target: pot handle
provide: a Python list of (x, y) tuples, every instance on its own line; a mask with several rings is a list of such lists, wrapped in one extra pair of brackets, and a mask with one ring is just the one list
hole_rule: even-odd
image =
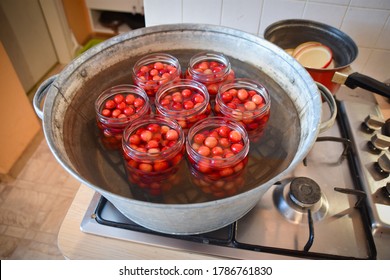
[(333, 80), (337, 80), (344, 84), (348, 87), (352, 89), (359, 87), (388, 98), (390, 98), (390, 86), (375, 79), (365, 75), (357, 72), (347, 75), (343, 73), (337, 72), (334, 75)]
[(33, 105), (35, 112), (40, 119), (43, 120), (43, 110), (41, 109), (41, 105), (42, 101), (46, 95), (48, 91), (48, 90), (56, 78), (57, 78), (58, 74), (50, 77), (41, 84), (37, 90), (34, 96), (33, 101)]
[(331, 92), (325, 86), (320, 83), (316, 82), (318, 88), (322, 98), (328, 105), (329, 106), (331, 115), (329, 119), (325, 121), (320, 124), (319, 133), (321, 133), (332, 127), (335, 121), (337, 114), (337, 107), (336, 102)]

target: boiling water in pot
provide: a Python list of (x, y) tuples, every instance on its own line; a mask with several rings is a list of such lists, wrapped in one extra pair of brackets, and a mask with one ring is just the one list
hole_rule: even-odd
[[(141, 57), (130, 57), (109, 68), (105, 69), (88, 82), (73, 98), (64, 118), (64, 140), (66, 150), (74, 166), (84, 178), (93, 184), (115, 194), (140, 200), (162, 203), (196, 203), (219, 199), (219, 197), (204, 193), (195, 183), (187, 162), (183, 160), (175, 176), (175, 180), (169, 182), (171, 188), (157, 196), (128, 181), (120, 152), (107, 150), (100, 144), (95, 118), (94, 104), (97, 97), (104, 89), (119, 84), (132, 84), (131, 71), (133, 65)], [(271, 98), (271, 115), (266, 128), (262, 135), (252, 136), (248, 163), (240, 178), (243, 184), (237, 192), (243, 192), (256, 187), (274, 177), (285, 169), (293, 159), (299, 144), (300, 127), (298, 114), (291, 100), (275, 82), (258, 68), (248, 63), (229, 57), (237, 78), (248, 78), (256, 80), (264, 85), (269, 91)], [(184, 72), (190, 57), (201, 50), (176, 50), (167, 52), (178, 58)], [(227, 180), (232, 180), (228, 176)]]

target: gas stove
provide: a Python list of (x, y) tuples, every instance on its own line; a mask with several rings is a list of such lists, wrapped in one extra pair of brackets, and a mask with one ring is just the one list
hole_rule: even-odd
[[(283, 259), (295, 258), (318, 259), (390, 259), (390, 199), (389, 195), (390, 183), (390, 158), (388, 150), (390, 140), (386, 130), (387, 125), (372, 94), (362, 90), (352, 91), (344, 88), (337, 93), (338, 114), (336, 122), (331, 128), (319, 135), (315, 144), (302, 163), (297, 166), (295, 170), (268, 190), (258, 203), (247, 215), (230, 225), (217, 231), (196, 235), (182, 236), (157, 233), (138, 225), (125, 217), (108, 201), (97, 192), (94, 196), (80, 226), (83, 232), (155, 246), (236, 259), (278, 258)], [(327, 118), (328, 110), (324, 104), (323, 118)]]

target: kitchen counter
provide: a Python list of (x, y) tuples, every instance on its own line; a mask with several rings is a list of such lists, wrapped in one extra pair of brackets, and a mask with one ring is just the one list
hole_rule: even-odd
[[(83, 260), (81, 259), (92, 260), (146, 260), (150, 259), (187, 260), (213, 260), (230, 259), (226, 258), (188, 251), (183, 251), (149, 245), (107, 237), (86, 233), (81, 230), (80, 226), (90, 204), (95, 194), (94, 190), (82, 184), (79, 189), (65, 217), (60, 229), (58, 236), (58, 246), (63, 255), (66, 259)], [(263, 259), (267, 260), (284, 259), (295, 259), (291, 257), (273, 254), (246, 251), (246, 253), (239, 255), (244, 259)], [(211, 246), (206, 244), (194, 243), (197, 246)]]
[(65, 217), (59, 232), (58, 239), (58, 247), (66, 259), (82, 259), (95, 260), (99, 259), (112, 260), (116, 259), (120, 260), (143, 259), (168, 259), (205, 260), (222, 259), (211, 256), (171, 250), (148, 245), (144, 245), (122, 240), (94, 235), (82, 232), (80, 228), (80, 224), (95, 193), (95, 191), (85, 185), (81, 185), (69, 210)]

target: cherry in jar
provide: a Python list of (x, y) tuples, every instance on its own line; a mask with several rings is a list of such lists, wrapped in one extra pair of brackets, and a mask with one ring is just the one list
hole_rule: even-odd
[(248, 135), (244, 127), (236, 121), (221, 117), (211, 117), (198, 122), (189, 130), (186, 142), (186, 149), (190, 165), (198, 171), (210, 178), (214, 180), (227, 179), (234, 174), (241, 172), (246, 166), (248, 160), (249, 144), (250, 146)]
[(163, 53), (153, 53), (155, 54), (150, 54), (143, 57), (138, 60), (133, 67), (132, 72), (133, 80), (135, 84), (143, 88), (151, 100), (152, 102), (156, 93), (160, 86), (170, 81), (181, 78), (181, 67), (179, 62), (177, 58), (169, 54)]
[(242, 124), (248, 132), (255, 132), (261, 133), (267, 123), (270, 116), (270, 111), (271, 101), (270, 96), (266, 88), (261, 84), (252, 80), (242, 78), (244, 79), (235, 79), (233, 82), (225, 84), (221, 86), (215, 100), (215, 104), (214, 111), (216, 115), (231, 118)]
[[(122, 149), (125, 162), (125, 166), (128, 174), (132, 174), (133, 183), (136, 177), (139, 183), (149, 181), (153, 181), (162, 188), (166, 188), (164, 185), (169, 177), (176, 172), (181, 162), (184, 155), (185, 145), (184, 147), (185, 139), (184, 132), (180, 126), (176, 121), (160, 116), (151, 116), (151, 117), (138, 120), (125, 129), (122, 144)], [(157, 189), (158, 185), (153, 188)]]
[(218, 92), (220, 86), (224, 83), (234, 80), (235, 74), (232, 68), (229, 59), (225, 55), (221, 53), (211, 52), (203, 52), (195, 54), (190, 60), (188, 67), (185, 73), (185, 78), (195, 80), (205, 85), (209, 93), (211, 99), (214, 99)]
[(156, 113), (172, 119), (176, 120), (184, 130), (186, 132), (198, 121), (207, 118), (211, 113), (211, 106), (209, 102), (209, 95), (205, 86), (197, 81), (184, 79), (179, 79), (181, 80), (172, 81), (161, 86), (156, 95), (155, 101)]
[(149, 115), (151, 111), (149, 100), (143, 89), (133, 85), (118, 85), (107, 89), (99, 95), (95, 103), (95, 108), (97, 124), (100, 132), (100, 138), (106, 149), (120, 149), (122, 145), (122, 137), (125, 127), (138, 118)]

